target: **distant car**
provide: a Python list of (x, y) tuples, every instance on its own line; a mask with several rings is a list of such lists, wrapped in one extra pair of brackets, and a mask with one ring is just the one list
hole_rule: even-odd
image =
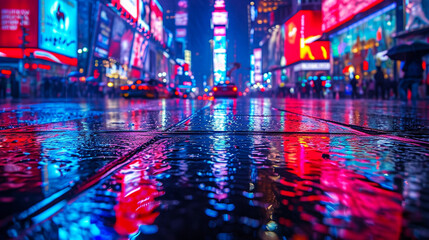
[(150, 80), (139, 80), (135, 81), (132, 85), (127, 85), (121, 86), (121, 96), (125, 97), (126, 98), (132, 97), (155, 98), (167, 98), (171, 96), (170, 92), (165, 84), (157, 80), (153, 79), (148, 79)]
[(237, 98), (238, 96), (238, 89), (236, 85), (232, 83), (228, 83), (230, 84), (219, 84), (213, 87), (213, 96), (216, 98), (226, 97)]
[(125, 98), (137, 97), (141, 97), (141, 92), (137, 89), (143, 84), (143, 80), (139, 79), (139, 80), (134, 81), (133, 84), (125, 85), (120, 86), (120, 95)]

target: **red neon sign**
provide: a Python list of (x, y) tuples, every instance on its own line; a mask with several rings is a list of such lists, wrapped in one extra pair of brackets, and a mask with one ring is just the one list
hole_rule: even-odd
[(286, 66), (302, 60), (328, 60), (329, 58), (330, 45), (328, 41), (318, 41), (322, 34), (321, 27), (321, 11), (316, 11), (304, 10), (300, 11), (285, 23), (285, 52)]
[(29, 42), (26, 47), (37, 47), (38, 41), (38, 1), (30, 0), (22, 0), (18, 1), (2, 1), (0, 5), (0, 47), (18, 47), (22, 43), (21, 36), (22, 38), (21, 19), (23, 19), (23, 24), (27, 31), (28, 35), (25, 39)]
[[(30, 56), (32, 53), (35, 59), (40, 59), (49, 61), (54, 62), (60, 64), (70, 65), (73, 66), (77, 66), (77, 58), (72, 58), (59, 54), (35, 48), (26, 48), (25, 51), (25, 56)], [(22, 49), (20, 48), (0, 48), (0, 57), (15, 58), (23, 58)]]
[(336, 28), (346, 22), (351, 20), (355, 16), (359, 13), (366, 11), (380, 3), (384, 0), (358, 0), (360, 1), (354, 0), (323, 0), (322, 3), (323, 20), (322, 31), (327, 32)]

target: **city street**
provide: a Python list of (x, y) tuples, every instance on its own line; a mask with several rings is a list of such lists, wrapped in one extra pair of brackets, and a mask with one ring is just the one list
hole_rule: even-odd
[(35, 239), (317, 239), (429, 239), (429, 165), (429, 115), (427, 102), (420, 102), (415, 106), (401, 104), (397, 101), (260, 98), (218, 99), (211, 101), (176, 99), (105, 99), (92, 100), (20, 100), (0, 103), (0, 225), (0, 239), (14, 238)]

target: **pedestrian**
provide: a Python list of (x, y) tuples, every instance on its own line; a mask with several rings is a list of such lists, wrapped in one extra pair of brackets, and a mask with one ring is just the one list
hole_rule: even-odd
[(377, 69), (375, 75), (374, 74), (375, 86), (375, 92), (376, 100), (377, 98), (378, 100), (381, 93), (381, 97), (384, 101), (385, 97), (385, 79), (384, 74), (380, 65), (375, 68)]
[(390, 88), (392, 91), (394, 98), (394, 99), (398, 99), (398, 85), (396, 80), (392, 78), (391, 79), (390, 84)]
[(322, 75), (319, 74), (316, 78), (314, 82), (315, 85), (316, 97), (319, 98), (319, 99), (324, 97), (323, 92), (323, 87), (321, 77)]
[(6, 76), (2, 74), (0, 74), (0, 98), (6, 98), (6, 94), (7, 80)]
[(375, 80), (373, 79), (369, 79), (368, 88), (368, 98), (370, 98), (370, 99), (374, 98), (375, 94)]
[(357, 86), (358, 82), (355, 76), (353, 76), (352, 81), (351, 79), (350, 84), (352, 88), (352, 99), (358, 98), (357, 97), (358, 95), (358, 91)]
[(422, 65), (422, 57), (411, 57), (406, 60), (402, 68), (404, 74), (403, 78), (400, 83), (399, 86), (400, 97), (402, 101), (407, 101), (407, 95), (408, 89), (411, 89), (411, 98), (413, 103), (415, 103), (418, 97), (418, 88), (420, 83), (423, 78), (423, 73), (424, 71)]

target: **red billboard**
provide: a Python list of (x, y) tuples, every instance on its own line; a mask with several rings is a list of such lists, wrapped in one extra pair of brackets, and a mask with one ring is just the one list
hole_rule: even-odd
[(158, 2), (157, 0), (152, 0), (151, 3), (151, 31), (155, 39), (156, 40), (162, 43), (164, 42), (163, 37), (164, 33), (163, 32), (163, 10), (161, 6)]
[(322, 5), (323, 19), (323, 23), (322, 28), (323, 32), (327, 32), (339, 26), (352, 19), (356, 15), (369, 9), (384, 1), (382, 0), (323, 0)]
[(144, 67), (144, 62), (145, 62), (148, 50), (148, 42), (145, 37), (138, 33), (135, 33), (133, 48), (131, 59), (131, 64), (133, 67), (142, 68)]
[(288, 65), (301, 61), (322, 60), (328, 60), (329, 56), (330, 46), (329, 41), (318, 41), (322, 34), (321, 25), (321, 11), (302, 10), (300, 11), (285, 23), (285, 35), (284, 48), (286, 63)]
[(19, 1), (1, 1), (0, 8), (1, 29), (0, 32), (0, 47), (18, 47), (22, 43), (21, 36), (22, 38), (21, 20), (27, 30), (28, 35), (26, 39), (29, 43), (25, 46), (29, 47), (36, 48), (38, 44), (38, 0), (21, 0)]

